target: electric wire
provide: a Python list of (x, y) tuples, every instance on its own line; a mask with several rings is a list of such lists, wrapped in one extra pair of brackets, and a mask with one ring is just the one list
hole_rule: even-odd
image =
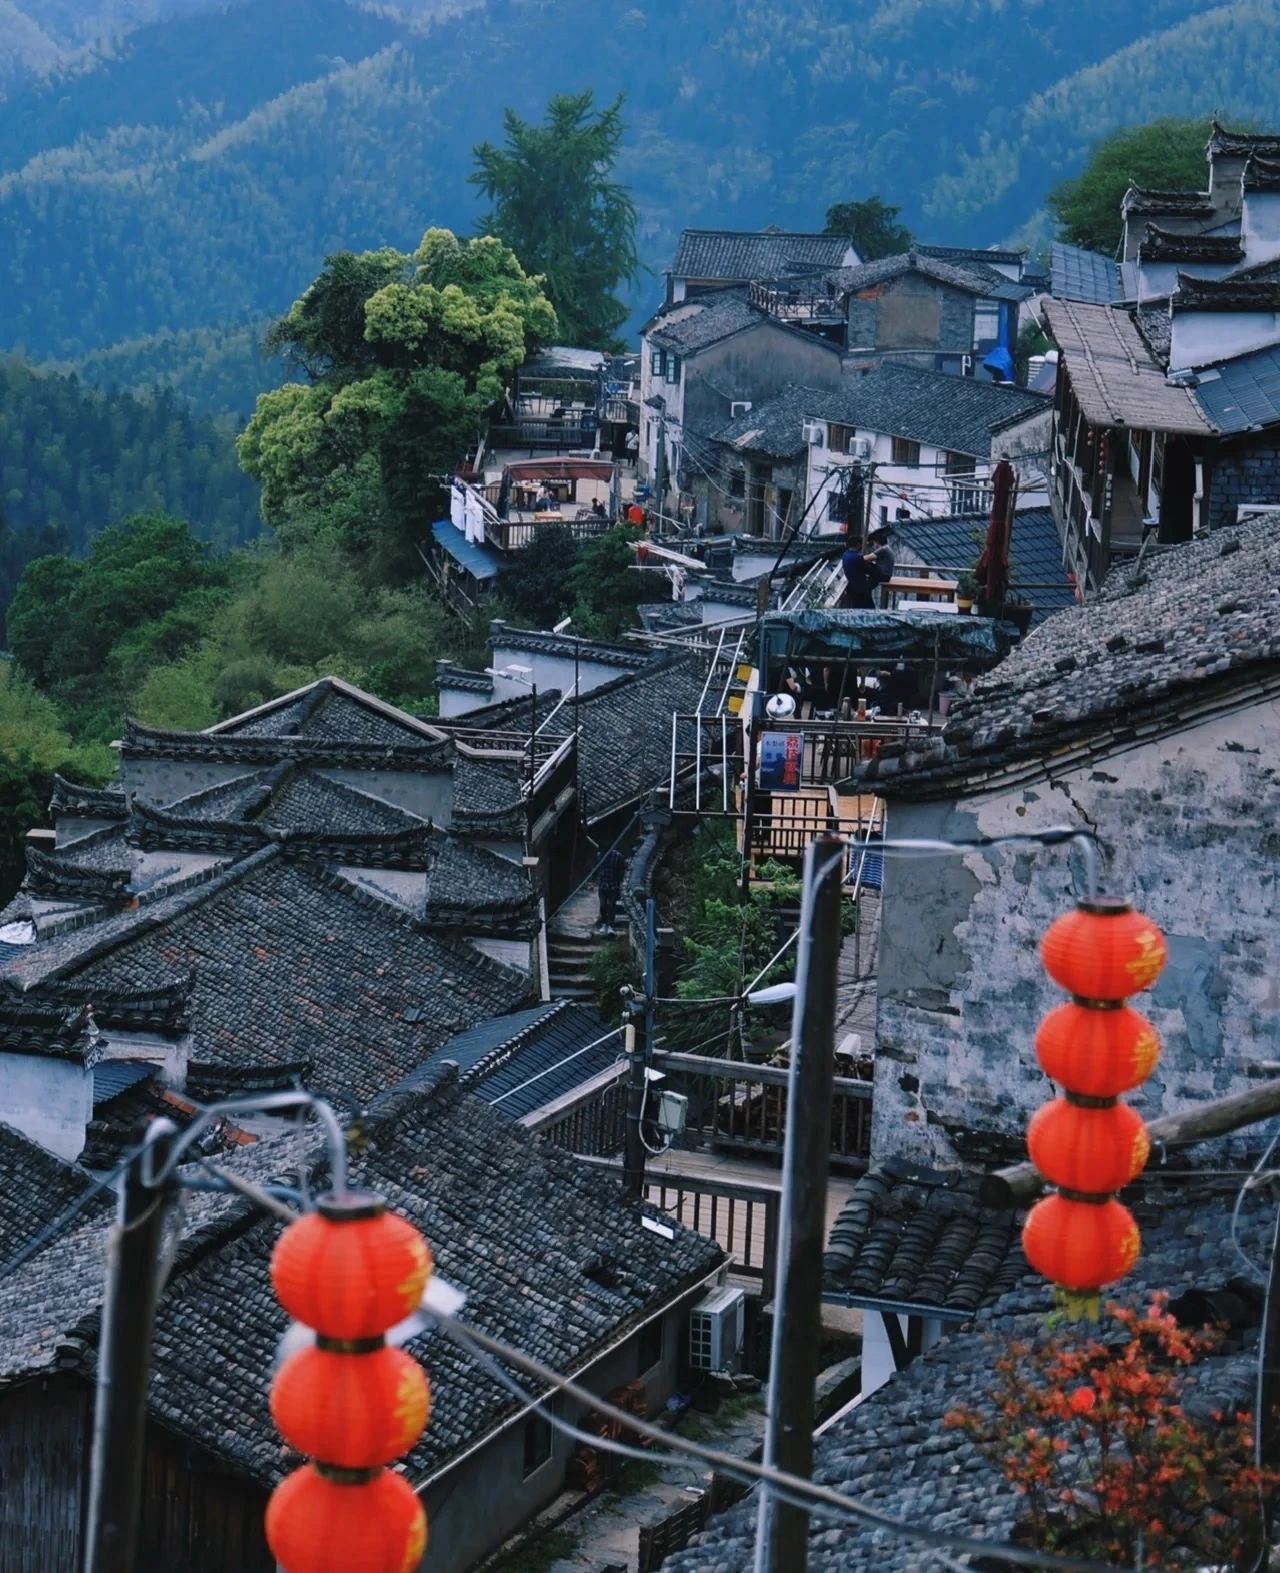
[(85, 1189), (37, 1234), (0, 1267), (0, 1282), (4, 1281), (33, 1257), (71, 1222), (101, 1192), (116, 1185), (145, 1146), (145, 1142), (138, 1142), (127, 1151), (117, 1166), (107, 1175), (93, 1179)]
[[(958, 1535), (899, 1519), (865, 1502), (798, 1476), (696, 1443), (620, 1409), (552, 1368), (446, 1312), (426, 1306), (425, 1314), (529, 1409), (537, 1410), (555, 1428), (596, 1448), (652, 1462), (677, 1463), (681, 1454), (749, 1485), (766, 1484), (773, 1495), (815, 1514), (825, 1513), (937, 1549), (993, 1558), (1021, 1567), (1054, 1569), (1061, 1573), (1115, 1573), (1108, 1564)], [(556, 1412), (547, 1400), (561, 1392), (635, 1433), (665, 1445), (666, 1454), (580, 1431)], [(500, 1360), (544, 1384), (548, 1392), (539, 1399), (501, 1369)], [(490, 1363), (482, 1359), (483, 1354), (495, 1357)]]
[(1239, 1188), (1232, 1210), (1230, 1228), (1230, 1241), (1234, 1253), (1246, 1267), (1250, 1275), (1265, 1281), (1269, 1275), (1256, 1264), (1239, 1243), (1239, 1218), (1245, 1195), (1268, 1177), (1264, 1173), (1280, 1139), (1280, 1124), (1278, 1126), (1262, 1156)]

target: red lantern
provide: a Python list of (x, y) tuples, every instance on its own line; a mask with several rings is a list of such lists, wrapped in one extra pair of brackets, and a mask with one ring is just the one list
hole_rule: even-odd
[(294, 1221), (279, 1238), (271, 1262), (272, 1279), (279, 1301), (292, 1316), (332, 1340), (361, 1340), (380, 1335), (415, 1311), (432, 1268), (432, 1256), (421, 1234), (403, 1218), (386, 1211), (377, 1197), (351, 1195), (321, 1199), (317, 1210)]
[(337, 1483), (310, 1465), (287, 1477), (274, 1491), (266, 1512), (266, 1536), (271, 1551), (286, 1573), (415, 1573), (422, 1559), (427, 1539), (426, 1518), (420, 1501), (403, 1477), (383, 1469), (373, 1479), (354, 1484)]
[(1112, 1199), (1102, 1204), (1069, 1200), (1056, 1194), (1040, 1200), (1028, 1215), (1023, 1228), (1023, 1248), (1030, 1264), (1047, 1278), (1071, 1291), (1082, 1292), (1096, 1290), (1130, 1272), (1139, 1255), (1140, 1239), (1137, 1224), (1126, 1206)]
[(355, 1354), (310, 1347), (294, 1352), (278, 1372), (271, 1389), (271, 1411), (279, 1431), (296, 1451), (346, 1469), (370, 1469), (386, 1464), (410, 1448), (421, 1436), (430, 1412), (430, 1395), (426, 1376), (416, 1361), (402, 1350), (383, 1346), (367, 1353)]
[(1131, 1106), (1116, 1103), (1104, 1108), (1082, 1107), (1065, 1099), (1057, 1099), (1040, 1108), (1030, 1122), (1027, 1134), (1028, 1153), (1037, 1170), (1049, 1183), (1076, 1192), (1102, 1196), (1118, 1190), (1130, 1182), (1144, 1167), (1150, 1151), (1150, 1140), (1143, 1119)]
[(1056, 1083), (1071, 1092), (1093, 1097), (1114, 1097), (1139, 1085), (1150, 1075), (1160, 1056), (1160, 1041), (1155, 1029), (1146, 1018), (1126, 1005), (1115, 1009), (1093, 1009), (1070, 1002), (1058, 1006), (1042, 1021), (1035, 1039), (1037, 1058), (1045, 1073)]
[(1151, 986), (1162, 971), (1167, 957), (1167, 947), (1160, 929), (1126, 903), (1117, 901), (1082, 902), (1077, 909), (1058, 918), (1045, 934), (1041, 947), (1044, 964), (1051, 977), (1080, 1000), (1118, 1001)]

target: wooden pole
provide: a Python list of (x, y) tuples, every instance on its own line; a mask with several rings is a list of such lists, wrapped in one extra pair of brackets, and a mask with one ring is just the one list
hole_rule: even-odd
[[(1280, 1114), (1280, 1080), (1275, 1080), (1234, 1095), (1160, 1117), (1148, 1123), (1148, 1131), (1153, 1145), (1182, 1146), (1224, 1135)], [(1045, 1182), (1030, 1162), (1001, 1169), (984, 1178), (979, 1189), (979, 1200), (984, 1206), (1011, 1209), (1034, 1200), (1045, 1187)]]
[[(805, 1478), (812, 1476), (815, 1393), (821, 1326), (822, 1265), (830, 1142), (837, 976), (841, 941), (840, 907), (845, 847), (840, 837), (825, 836), (812, 841), (806, 851), (798, 959), (790, 1087), (787, 1100), (782, 1199), (769, 1379), (769, 1414), (763, 1453), (765, 1465)], [(809, 1511), (780, 1500), (761, 1488), (754, 1573), (803, 1573), (807, 1565)]]
[(111, 1242), (99, 1354), (88, 1510), (86, 1573), (135, 1573), (145, 1444), (147, 1389), (155, 1311), (159, 1290), (160, 1256), (172, 1184), (148, 1188), (142, 1181), (142, 1165), (148, 1159), (153, 1172), (164, 1164), (177, 1128), (168, 1120), (154, 1121), (145, 1144), (127, 1169), (120, 1197), (117, 1226)]

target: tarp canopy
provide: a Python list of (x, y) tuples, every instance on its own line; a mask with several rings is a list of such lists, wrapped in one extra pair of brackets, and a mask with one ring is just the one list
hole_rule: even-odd
[(464, 534), (449, 520), (433, 522), (432, 530), (437, 542), (450, 558), (480, 583), (497, 577), (500, 570), (500, 559), (487, 545), (467, 540)]
[(976, 666), (990, 666), (1002, 659), (1015, 641), (1018, 632), (1012, 624), (971, 616), (939, 615), (901, 615), (895, 612), (853, 609), (829, 609), (770, 614), (762, 621), (765, 658), (769, 663), (794, 657), (814, 659), (849, 656), (856, 661), (941, 661)]
[(503, 481), (525, 482), (529, 481), (590, 479), (611, 483), (617, 466), (610, 460), (553, 456), (510, 463), (504, 467)]

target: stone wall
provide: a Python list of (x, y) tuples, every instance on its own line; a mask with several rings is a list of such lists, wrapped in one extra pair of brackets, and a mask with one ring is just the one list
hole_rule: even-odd
[(1251, 442), (1235, 444), (1225, 449), (1213, 464), (1207, 506), (1202, 524), (1212, 529), (1236, 524), (1238, 505), (1252, 503), (1280, 505), (1280, 443), (1272, 430)]
[(851, 351), (866, 349), (969, 353), (973, 347), (973, 296), (911, 272), (850, 296), (847, 304), (848, 346)]
[[(1063, 824), (1092, 825), (1114, 850), (1106, 885), (1130, 898), (1161, 925), (1169, 939), (1170, 963), (1155, 989), (1139, 1002), (1162, 1033), (1164, 1059), (1133, 1100), (1147, 1118), (1249, 1086), (1280, 1053), (1280, 701), (1271, 699), (1104, 758), (1047, 782), (951, 802), (890, 802), (889, 823), (893, 835), (959, 839)], [(1065, 996), (1046, 978), (1038, 957), (1038, 939), (1081, 890), (1079, 857), (1060, 849), (886, 861), (880, 961), (873, 1141), (875, 1159), (897, 1153), (944, 1163), (1020, 1140), (1028, 1116), (1052, 1091), (1033, 1058), (1033, 1035), (1039, 1019)]]

